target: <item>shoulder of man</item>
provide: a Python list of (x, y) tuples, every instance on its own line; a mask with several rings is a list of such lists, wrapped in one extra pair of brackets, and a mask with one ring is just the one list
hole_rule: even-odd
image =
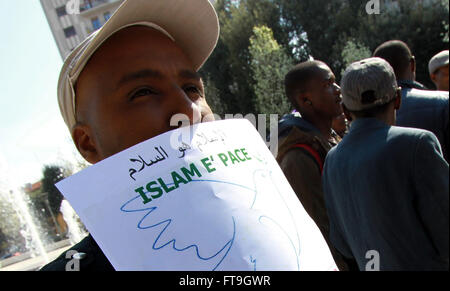
[[(304, 132), (300, 129), (293, 127), (288, 136), (279, 141), (277, 160), (280, 165), (282, 164), (284, 160), (293, 158), (297, 162), (306, 158), (315, 161), (320, 172), (322, 171), (324, 161), (328, 151), (331, 147), (325, 140), (318, 135)], [(308, 168), (308, 166), (304, 163), (302, 163), (296, 167)]]
[[(423, 135), (431, 135), (437, 140), (436, 136), (431, 132), (427, 130), (417, 128), (396, 126), (391, 126), (387, 129), (380, 129), (380, 132), (378, 134), (381, 139), (382, 136), (384, 140), (389, 142), (385, 145), (388, 146), (394, 151), (397, 149), (401, 149), (405, 153), (415, 148), (410, 145), (418, 143)], [(357, 146), (361, 146), (361, 140), (359, 139), (354, 140), (352, 134), (350, 134), (344, 138), (343, 141), (329, 151), (325, 160), (328, 161), (338, 157), (342, 158), (344, 154), (348, 159), (353, 154), (352, 149)], [(367, 143), (372, 140), (366, 140), (362, 143)]]
[(428, 130), (417, 128), (410, 127), (396, 126), (391, 126), (389, 130), (389, 137), (388, 135), (389, 140), (396, 141), (403, 141), (411, 142), (414, 140), (419, 140), (421, 139), (423, 135), (431, 136), (435, 138), (437, 141), (437, 139), (434, 133)]
[(328, 142), (322, 136), (316, 128), (300, 117), (290, 115), (292, 116), (286, 116), (280, 121), (279, 134), (279, 142), (277, 160), (280, 162), (285, 154), (289, 151), (295, 148), (300, 149), (297, 145), (305, 145), (321, 156), (321, 159), (324, 159), (328, 151), (331, 147)]
[(79, 271), (114, 271), (114, 269), (91, 235), (89, 235), (73, 247), (63, 253), (56, 259), (39, 270), (42, 271), (56, 271), (77, 270), (75, 267), (78, 263)]
[(389, 135), (387, 138), (389, 141), (390, 146), (392, 146), (393, 151), (404, 156), (416, 155), (418, 147), (422, 147), (426, 145), (431, 148), (435, 148), (436, 154), (443, 156), (443, 149), (441, 144), (435, 133), (428, 130), (415, 128), (402, 127), (396, 126), (392, 126), (389, 131)]
[(427, 144), (435, 149), (436, 149), (437, 152), (442, 155), (442, 148), (440, 143), (438, 139), (434, 133), (426, 130), (419, 130), (417, 131), (416, 131), (418, 143)]
[(443, 91), (439, 91), (423, 90), (417, 89), (403, 88), (402, 90), (403, 96), (409, 98), (413, 98), (424, 101), (428, 101), (430, 103), (441, 104), (445, 105), (446, 103), (448, 106), (449, 96), (449, 92)]
[[(442, 134), (438, 131), (446, 130), (445, 126), (448, 126), (449, 118), (449, 93), (442, 91), (434, 91), (411, 89), (402, 90), (402, 104), (399, 111), (397, 113), (397, 124), (401, 126), (408, 126), (422, 128), (432, 131), (439, 135)], [(440, 127), (434, 128), (440, 124), (443, 124), (444, 128)]]

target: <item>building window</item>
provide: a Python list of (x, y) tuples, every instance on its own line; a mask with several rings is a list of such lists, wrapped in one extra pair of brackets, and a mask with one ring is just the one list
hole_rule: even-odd
[(111, 13), (110, 12), (106, 12), (105, 14), (104, 12), (104, 17), (105, 21), (108, 21), (111, 16)]
[(77, 34), (76, 33), (74, 26), (73, 28), (73, 26), (69, 26), (71, 27), (68, 27), (64, 29), (64, 33), (67, 39), (68, 38), (69, 38)]
[(91, 20), (93, 27), (93, 29), (96, 30), (100, 28), (101, 26), (100, 19), (99, 21), (98, 17), (96, 17), (92, 19)]
[(61, 17), (67, 15), (66, 8), (65, 4), (64, 6), (63, 6), (56, 8), (56, 12), (58, 17)]

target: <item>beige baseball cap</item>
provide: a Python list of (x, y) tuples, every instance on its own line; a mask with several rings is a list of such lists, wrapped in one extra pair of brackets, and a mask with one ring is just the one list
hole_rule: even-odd
[(74, 86), (79, 76), (91, 57), (102, 44), (115, 33), (126, 27), (137, 25), (145, 25), (156, 29), (164, 33), (181, 47), (193, 63), (194, 69), (198, 71), (206, 61), (216, 46), (219, 36), (219, 22), (215, 9), (209, 0), (125, 0), (106, 23), (98, 30), (92, 34), (76, 47), (65, 60), (60, 73), (57, 92), (60, 111), (67, 126), (71, 131), (76, 123), (75, 109), (76, 97)]
[(434, 73), (435, 73), (436, 70), (446, 65), (449, 65), (449, 50), (444, 50), (432, 57), (430, 61), (429, 62), (429, 73), (430, 75)]
[(376, 57), (362, 60), (351, 64), (344, 73), (341, 82), (341, 90), (343, 102), (346, 108), (352, 111), (359, 111), (368, 109), (388, 103), (396, 97), (396, 93), (399, 89), (394, 71), (389, 63), (383, 59)]

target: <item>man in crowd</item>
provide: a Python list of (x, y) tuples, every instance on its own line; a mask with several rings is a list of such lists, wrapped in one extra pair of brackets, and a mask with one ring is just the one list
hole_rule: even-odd
[(449, 50), (445, 50), (432, 57), (429, 63), (429, 71), (430, 77), (433, 82), (438, 90), (443, 91), (449, 91)]
[(442, 156), (440, 145), (435, 135), (428, 131), (394, 126), (396, 119), (396, 112), (401, 106), (401, 95), (393, 69), (385, 60), (378, 58), (371, 58), (354, 63), (347, 68), (341, 82), (344, 112), (352, 123), (349, 132), (339, 144), (328, 153), (325, 164), (323, 178), (323, 186), (326, 205), (330, 221), (330, 238), (334, 246), (347, 257), (355, 258), (361, 270), (449, 270), (449, 166)]
[[(197, 72), (207, 59), (217, 43), (219, 30), (218, 20), (214, 9), (208, 0), (187, 1), (171, 0), (132, 0), (125, 2), (103, 27), (89, 37), (75, 49), (65, 61), (60, 76), (58, 87), (58, 97), (61, 111), (79, 152), (89, 163), (96, 163), (125, 149), (172, 129), (170, 125), (171, 118), (176, 114), (188, 115), (191, 125), (212, 113), (205, 99), (202, 81)], [(53, 262), (46, 266), (41, 270), (64, 270), (69, 260), (75, 259), (80, 260), (80, 270), (113, 270), (112, 266), (90, 235), (72, 248), (77, 253), (72, 257), (66, 252)]]
[(422, 90), (422, 89), (416, 86), (415, 79), (415, 71), (416, 69), (415, 60), (408, 46), (402, 41), (394, 40), (383, 43), (375, 51), (373, 56), (385, 59), (393, 68), (399, 85), (402, 89), (402, 106), (397, 113), (397, 125), (400, 126), (418, 128), (428, 130), (434, 133), (437, 137), (441, 145), (445, 159), (449, 161), (449, 122), (449, 96), (448, 92)]
[(332, 129), (342, 138), (344, 137), (348, 130), (348, 122), (346, 118), (344, 113), (343, 113), (332, 121)]
[(335, 76), (329, 67), (321, 61), (307, 61), (296, 66), (285, 76), (285, 87), (286, 93), (297, 113), (284, 116), (279, 125), (279, 146), (277, 161), (305, 209), (318, 226), (327, 242), (337, 265), (340, 270), (348, 270), (348, 266), (343, 258), (331, 245), (328, 238), (329, 224), (323, 197), (321, 179), (323, 162), (328, 151), (340, 140), (338, 136), (332, 129), (332, 121), (342, 114), (340, 88), (335, 82)]

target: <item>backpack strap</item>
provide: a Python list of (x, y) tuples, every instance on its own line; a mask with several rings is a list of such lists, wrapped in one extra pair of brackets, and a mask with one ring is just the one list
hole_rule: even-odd
[(297, 148), (302, 149), (308, 153), (316, 162), (319, 167), (321, 175), (322, 175), (323, 171), (323, 162), (318, 152), (311, 147), (311, 146), (304, 144), (296, 144), (292, 146), (291, 145), (290, 149)]

